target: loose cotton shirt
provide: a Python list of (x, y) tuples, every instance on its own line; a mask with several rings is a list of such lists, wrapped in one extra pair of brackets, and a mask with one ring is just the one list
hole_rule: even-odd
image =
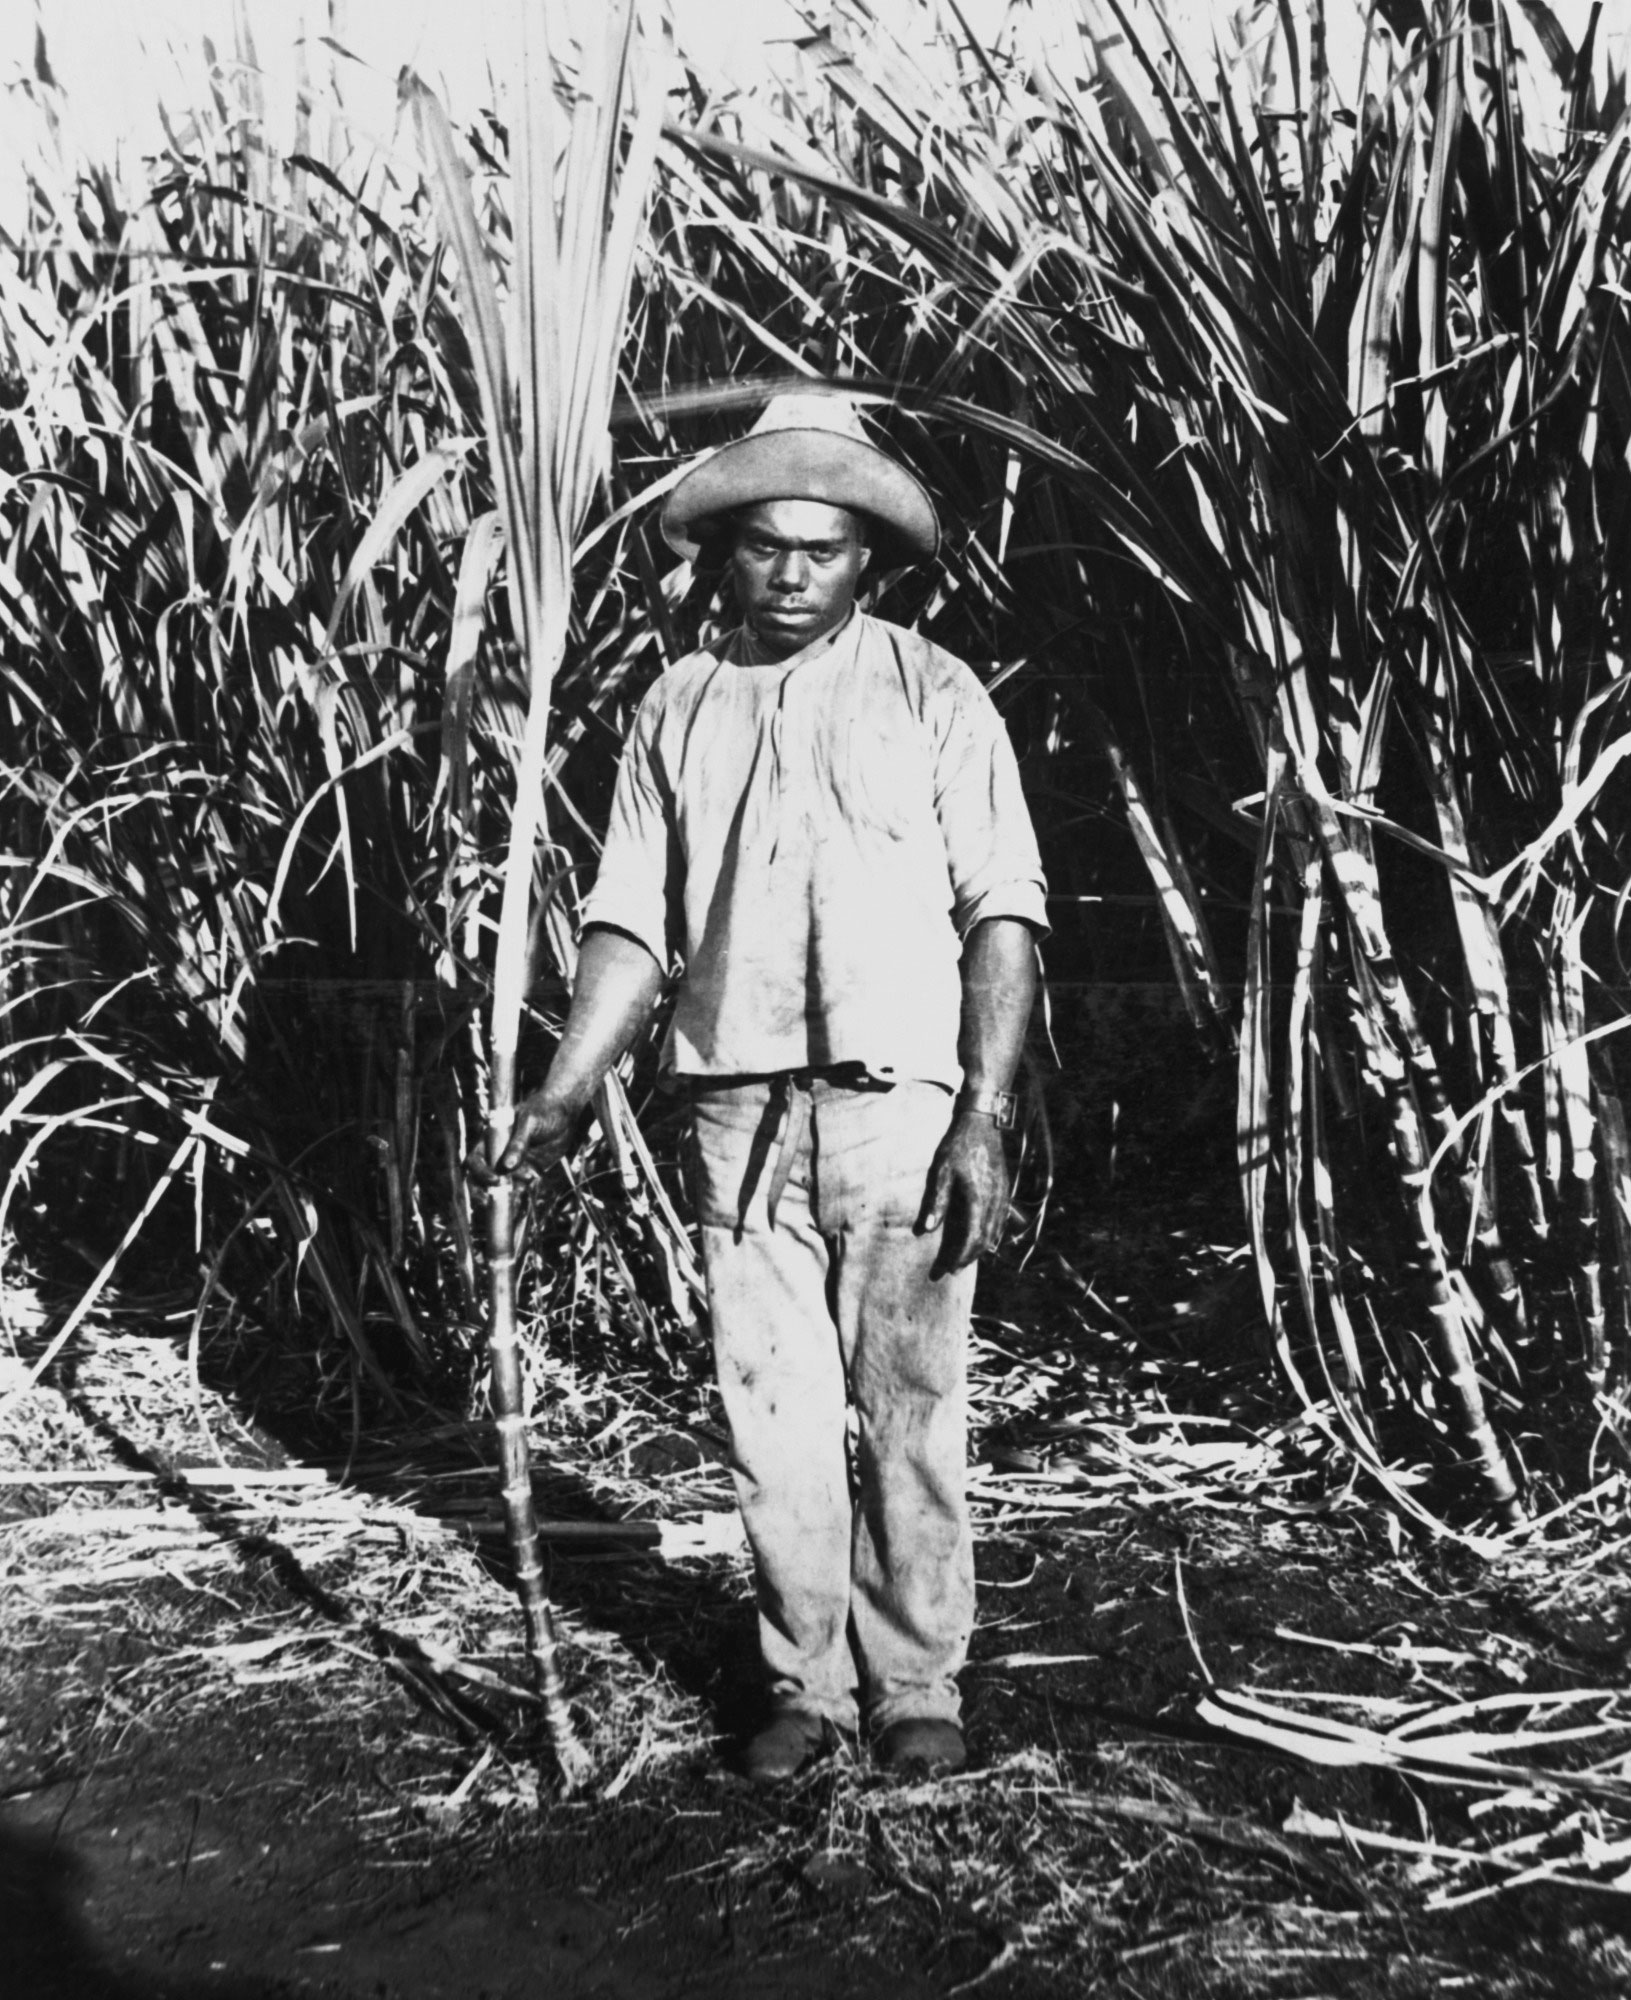
[(967, 666), (920, 636), (856, 611), (842, 628), (783, 662), (753, 665), (743, 636), (677, 662), (646, 695), (623, 757), (600, 871), (583, 913), (585, 925), (609, 925), (638, 938), (664, 967), (684, 961), (666, 1059), (679, 1076), (753, 1075), (853, 1063), (882, 1081), (912, 1078), (959, 1086), (960, 941), (983, 918), (1017, 918), (1045, 932), (1044, 881), (1011, 745), (991, 699)]

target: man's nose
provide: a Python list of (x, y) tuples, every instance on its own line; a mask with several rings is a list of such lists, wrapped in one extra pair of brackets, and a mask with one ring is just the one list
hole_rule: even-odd
[(771, 574), (772, 583), (776, 588), (786, 591), (795, 591), (803, 588), (807, 580), (808, 568), (804, 553), (798, 550), (782, 550), (779, 554)]

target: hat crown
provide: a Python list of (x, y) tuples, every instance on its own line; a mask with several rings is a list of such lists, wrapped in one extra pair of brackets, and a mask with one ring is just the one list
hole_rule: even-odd
[(664, 504), (661, 530), (672, 548), (694, 560), (708, 541), (742, 508), (778, 499), (819, 501), (866, 515), (884, 536), (874, 547), (889, 547), (908, 560), (934, 556), (940, 532), (932, 500), (918, 478), (868, 437), (855, 402), (842, 391), (818, 386), (772, 396), (750, 432), (698, 458), (673, 485)]
[(830, 433), (870, 447), (872, 442), (865, 433), (856, 407), (850, 398), (838, 392), (785, 392), (771, 398), (749, 434), (753, 436), (785, 430), (812, 430)]

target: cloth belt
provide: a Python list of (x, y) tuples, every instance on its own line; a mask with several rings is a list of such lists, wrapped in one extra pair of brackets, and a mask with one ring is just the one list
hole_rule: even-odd
[(813, 1073), (809, 1071), (784, 1072), (777, 1077), (776, 1089), (781, 1098), (780, 1136), (767, 1194), (767, 1213), (769, 1222), (774, 1225), (779, 1202), (789, 1182), (799, 1149), (809, 1131), (811, 1122)]
[(738, 1197), (737, 1234), (747, 1227), (747, 1217), (764, 1163), (774, 1148), (766, 1201), (768, 1221), (774, 1226), (777, 1210), (812, 1122), (814, 1084), (822, 1079), (852, 1090), (885, 1092), (894, 1087), (891, 1081), (869, 1077), (857, 1063), (781, 1072), (759, 1077), (733, 1076), (691, 1078), (687, 1080), (693, 1104), (715, 1090), (732, 1089), (745, 1082), (769, 1082), (770, 1092), (750, 1149), (749, 1159)]

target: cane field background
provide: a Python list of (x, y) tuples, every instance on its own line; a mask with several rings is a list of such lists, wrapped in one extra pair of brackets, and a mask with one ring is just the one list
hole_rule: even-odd
[[(695, 60), (658, 6), (517, 0), (491, 106), (459, 122), (407, 71), (389, 146), (349, 122), (340, 17), (301, 43), (291, 130), (271, 117), (247, 4), (228, 43), (199, 45), (152, 158), (98, 157), (54, 76), (48, 31), (5, 108), (28, 199), (0, 257), (0, 1904), (17, 1992), (77, 1996), (607, 1994), (1622, 1995), (1631, 1979), (1631, 1513), (1625, 1403), (1631, 1318), (1631, 713), (1631, 37), (1613, 5), (1557, 15), (1540, 0), (1302, 0), (1164, 13), (1154, 0), (1022, 0), (973, 21), (951, 0), (835, 0), (745, 84)], [(740, 433), (778, 388), (837, 385), (938, 496), (948, 534), (937, 563), (880, 579), (870, 602), (972, 662), (1006, 716), (1053, 893), (1008, 1249), (985, 1273), (976, 1314), (972, 1460), (983, 1594), (966, 1689), (973, 1768), (902, 1788), (847, 1753), (768, 1797), (733, 1774), (729, 1744), (753, 1716), (754, 1621), (656, 1025), (610, 1081), (560, 1176), (487, 1202), (464, 1164), (549, 1060), (624, 731), (653, 678), (731, 616), (722, 579), (675, 561), (655, 529), (661, 498), (692, 454)]]

